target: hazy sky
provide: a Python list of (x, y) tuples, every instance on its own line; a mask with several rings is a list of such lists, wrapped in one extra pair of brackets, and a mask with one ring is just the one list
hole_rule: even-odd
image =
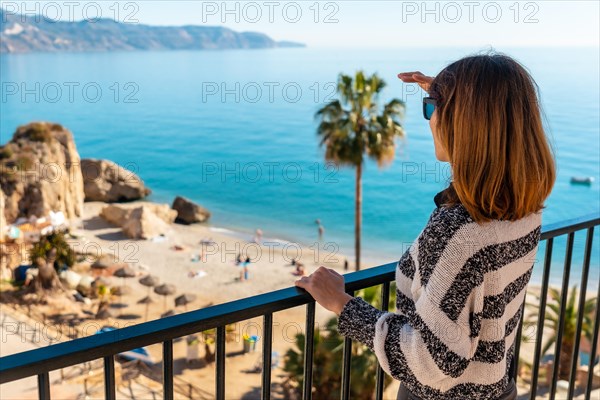
[(277, 40), (301, 41), (311, 47), (354, 47), (460, 46), (598, 46), (600, 34), (600, 10), (598, 1), (426, 1), (268, 1), (162, 1), (158, 0), (80, 2), (69, 0), (30, 2), (4, 1), (0, 1), (4, 10), (36, 10), (51, 19), (55, 18), (80, 20), (86, 17), (92, 19), (98, 15), (129, 23), (142, 23), (154, 25), (223, 25), (238, 31), (256, 31), (265, 33)]

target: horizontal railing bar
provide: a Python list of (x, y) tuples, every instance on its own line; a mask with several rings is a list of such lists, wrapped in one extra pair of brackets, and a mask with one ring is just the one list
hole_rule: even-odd
[(541, 240), (545, 240), (551, 238), (569, 233), (589, 228), (600, 224), (600, 212), (576, 218), (562, 221), (550, 224), (546, 224), (542, 226)]
[[(135, 348), (163, 342), (187, 335), (287, 309), (307, 304), (314, 300), (307, 292), (296, 287), (290, 287), (284, 289), (184, 313), (95, 335), (72, 340), (0, 358), (0, 384), (85, 362), (110, 356)], [(363, 270), (345, 275), (346, 291), (353, 291), (395, 280), (396, 263), (396, 262)], [(542, 226), (542, 240), (583, 229), (600, 224), (600, 212), (593, 215)]]
[[(0, 358), (0, 384), (49, 371), (112, 355), (135, 348), (158, 343), (224, 325), (307, 304), (314, 300), (305, 290), (295, 287), (291, 287), (259, 295), (188, 312), (119, 329), (48, 346)], [(355, 272), (345, 276), (347, 290), (356, 290), (393, 280), (397, 262)]]

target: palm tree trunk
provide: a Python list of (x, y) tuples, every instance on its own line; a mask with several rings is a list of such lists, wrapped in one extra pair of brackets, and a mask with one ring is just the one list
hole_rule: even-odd
[(569, 380), (570, 376), (571, 365), (573, 358), (574, 343), (570, 340), (565, 340), (563, 339), (562, 343), (560, 359), (558, 379)]
[(355, 190), (356, 194), (355, 199), (355, 267), (356, 271), (360, 271), (360, 260), (361, 238), (362, 210), (362, 162), (356, 166), (356, 186)]

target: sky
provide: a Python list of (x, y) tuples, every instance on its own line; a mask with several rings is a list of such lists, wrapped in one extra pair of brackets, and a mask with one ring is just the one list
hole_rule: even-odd
[(315, 0), (301, 1), (272, 0), (258, 1), (163, 1), (159, 0), (127, 1), (108, 0), (104, 1), (9, 1), (1, 0), (0, 4), (6, 11), (23, 12), (36, 12), (50, 19), (72, 20), (93, 19), (100, 16), (132, 24), (225, 26), (237, 31), (255, 31), (264, 33), (276, 40), (287, 40), (301, 42), (311, 47), (336, 48), (393, 48), (408, 47), (493, 46), (522, 47), (535, 46), (554, 47), (573, 46), (598, 47), (600, 38), (600, 10), (598, 1), (467, 1), (319, 1)]

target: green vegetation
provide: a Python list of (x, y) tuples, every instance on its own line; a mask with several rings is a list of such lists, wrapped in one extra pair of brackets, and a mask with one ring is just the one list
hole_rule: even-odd
[[(215, 361), (215, 349), (214, 349), (216, 342), (216, 328), (212, 328), (201, 332), (201, 337), (205, 347), (205, 360), (207, 364), (211, 363)], [(226, 342), (233, 341), (236, 334), (236, 324), (229, 324), (225, 326), (226, 334)]]
[[(578, 295), (577, 286), (573, 286), (568, 296), (564, 314), (564, 324), (562, 333), (559, 370), (558, 377), (563, 380), (569, 380), (570, 368), (572, 362), (576, 333), (578, 311)], [(543, 326), (551, 330), (551, 334), (543, 345), (541, 351), (542, 358), (555, 345), (559, 330), (559, 321), (561, 302), (561, 292), (555, 288), (549, 288), (548, 293), (549, 297), (546, 307), (546, 314)], [(583, 313), (582, 336), (592, 342), (597, 298), (590, 298), (584, 302)], [(537, 326), (538, 321), (540, 296), (534, 295), (539, 302), (533, 303), (526, 303), (526, 305), (532, 312), (524, 321), (524, 326), (523, 331), (526, 332), (525, 326)], [(521, 340), (527, 340), (531, 339), (527, 335), (523, 335)]]
[(14, 153), (11, 147), (10, 143), (0, 147), (0, 160), (9, 159), (13, 156)]
[(39, 142), (43, 142), (47, 143), (52, 140), (51, 130), (55, 128), (52, 126), (49, 130), (44, 124), (40, 123), (32, 123), (27, 127), (27, 131), (25, 131), (24, 136), (28, 138), (33, 141)]
[(54, 264), (55, 269), (64, 265), (71, 268), (75, 261), (75, 254), (66, 241), (64, 233), (60, 232), (56, 232), (51, 234), (41, 237), (39, 242), (35, 243), (31, 249), (29, 254), (31, 260), (37, 260), (38, 258), (47, 259), (52, 249), (56, 249), (56, 257)]

